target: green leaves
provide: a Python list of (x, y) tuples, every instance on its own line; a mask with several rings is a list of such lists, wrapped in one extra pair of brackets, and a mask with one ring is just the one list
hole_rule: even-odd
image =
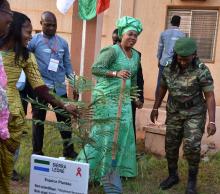
[[(69, 144), (73, 143), (77, 148), (82, 149), (81, 153), (84, 153), (85, 157), (81, 160), (87, 162), (94, 159), (93, 151), (100, 153), (98, 157), (100, 162), (96, 167), (98, 173), (103, 166), (103, 157), (109, 154), (111, 158), (112, 146), (113, 142), (110, 141), (107, 145), (103, 143), (107, 137), (112, 138), (114, 130), (111, 126), (114, 128), (114, 124), (118, 120), (117, 115), (117, 106), (113, 106), (111, 111), (102, 111), (105, 110), (109, 110), (109, 105), (118, 104), (120, 89), (120, 85), (111, 86), (108, 91), (95, 88), (93, 81), (89, 80), (82, 76), (70, 75), (68, 78), (69, 86), (76, 91), (81, 95), (85, 92), (90, 92), (94, 95), (91, 102), (86, 102), (80, 99), (80, 100), (65, 98), (63, 98), (51, 92), (54, 97), (65, 104), (70, 104), (76, 106), (78, 110), (79, 116), (76, 118), (72, 116), (64, 110), (57, 107), (53, 107), (49, 105), (42, 104), (38, 99), (36, 100), (29, 98), (28, 101), (33, 104), (37, 107), (44, 110), (49, 111), (60, 114), (68, 119), (70, 117), (70, 121), (66, 123), (64, 122), (51, 121), (47, 121), (43, 122), (34, 120), (33, 122), (40, 124), (45, 124), (54, 130), (65, 131), (72, 131), (72, 138), (68, 140)], [(123, 95), (123, 104), (129, 104), (132, 97), (134, 100), (137, 96), (137, 87), (132, 87), (132, 89), (125, 89)], [(60, 143), (60, 139), (54, 139), (54, 142), (50, 142), (50, 144), (56, 143)], [(93, 169), (91, 177), (96, 177), (96, 170)], [(98, 126), (99, 130), (92, 130)], [(90, 147), (89, 151), (85, 148), (89, 146)], [(120, 152), (121, 151), (117, 146), (117, 150)], [(81, 161), (80, 157), (77, 159)]]

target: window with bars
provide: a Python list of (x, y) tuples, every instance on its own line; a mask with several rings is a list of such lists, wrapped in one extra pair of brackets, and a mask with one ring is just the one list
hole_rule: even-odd
[(218, 10), (211, 10), (179, 9), (169, 9), (168, 12), (167, 18), (167, 22), (166, 26), (168, 27), (171, 26), (170, 21), (173, 15), (177, 15), (181, 16), (181, 20), (180, 29), (184, 32), (185, 32), (188, 37), (191, 37), (195, 39), (197, 43), (198, 48), (197, 51), (198, 56), (204, 61), (207, 62), (213, 62), (214, 60), (214, 55), (216, 40), (217, 29), (218, 19)]

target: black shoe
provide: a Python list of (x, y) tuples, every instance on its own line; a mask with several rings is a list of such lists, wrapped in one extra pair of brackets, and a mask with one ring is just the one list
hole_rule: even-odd
[(16, 171), (17, 170), (13, 170), (12, 176), (11, 179), (13, 181), (19, 181), (21, 177), (19, 175)]
[(70, 152), (65, 153), (64, 151), (63, 156), (67, 158), (76, 159), (76, 158), (78, 155), (78, 153), (74, 151)]
[(194, 168), (196, 169), (190, 169), (189, 172), (188, 177), (188, 181), (186, 191), (185, 193), (188, 194), (197, 194), (196, 188), (197, 176), (198, 172), (198, 168)]
[(180, 183), (179, 182), (179, 177), (177, 173), (177, 170), (175, 169), (169, 169), (169, 175), (165, 180), (160, 183), (160, 187), (162, 190), (166, 190), (170, 188), (176, 184)]
[(73, 145), (71, 145), (67, 147), (64, 147), (63, 152), (63, 157), (74, 159), (76, 159), (76, 158), (78, 155), (79, 154), (75, 152), (73, 148)]

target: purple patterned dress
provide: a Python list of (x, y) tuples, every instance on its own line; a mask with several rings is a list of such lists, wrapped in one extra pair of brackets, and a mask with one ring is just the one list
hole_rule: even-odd
[(0, 54), (0, 138), (4, 140), (8, 139), (10, 137), (8, 127), (9, 112), (8, 107), (7, 95), (6, 93), (7, 79), (3, 64), (2, 60), (2, 56)]

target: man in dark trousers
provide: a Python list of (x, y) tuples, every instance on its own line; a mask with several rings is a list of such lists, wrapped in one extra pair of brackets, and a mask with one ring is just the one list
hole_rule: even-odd
[[(34, 35), (28, 46), (29, 50), (34, 53), (42, 77), (46, 85), (57, 95), (66, 99), (67, 95), (66, 86), (65, 82), (65, 78), (71, 76), (73, 73), (72, 65), (70, 60), (70, 56), (68, 44), (64, 39), (56, 34), (57, 27), (57, 23), (56, 16), (51, 12), (47, 11), (42, 13), (40, 22), (42, 26), (42, 32)], [(44, 130), (44, 125), (40, 123), (33, 123), (33, 153), (35, 154), (44, 155), (42, 150), (43, 146)], [(76, 158), (77, 154), (74, 150), (71, 140), (72, 131), (66, 131), (60, 130), (61, 136), (64, 142), (63, 145), (63, 157)], [(44, 121), (46, 116), (46, 111), (32, 105), (32, 113), (33, 119), (38, 120)], [(56, 112), (56, 117), (58, 122), (64, 122), (69, 125), (71, 122), (70, 117), (66, 117)], [(44, 101), (40, 102), (46, 104)]]
[[(136, 100), (132, 100), (131, 104), (132, 106), (133, 122), (134, 131), (135, 137), (135, 141), (136, 139), (136, 126), (135, 122), (136, 116), (136, 108), (140, 109), (143, 108), (144, 100), (144, 92), (143, 94), (144, 81), (142, 71), (141, 61), (140, 59), (139, 69), (138, 67), (137, 76), (137, 80), (138, 94), (138, 98)], [(118, 35), (118, 29), (115, 29), (112, 34), (112, 38), (113, 44), (116, 44), (120, 42), (121, 41)], [(141, 59), (141, 54), (140, 52), (136, 50), (139, 54)]]

